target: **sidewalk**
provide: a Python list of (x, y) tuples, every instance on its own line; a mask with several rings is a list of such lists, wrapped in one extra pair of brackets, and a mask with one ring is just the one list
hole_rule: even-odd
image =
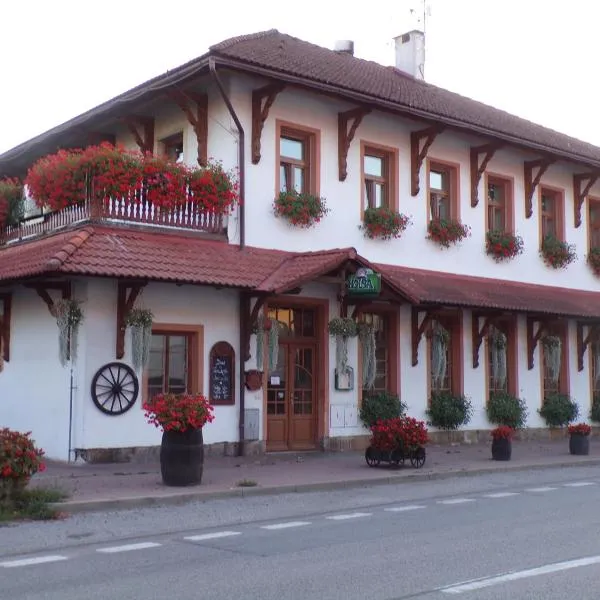
[[(71, 464), (48, 462), (46, 471), (35, 476), (32, 481), (33, 486), (57, 487), (70, 494), (70, 498), (59, 506), (66, 512), (109, 510), (164, 504), (173, 504), (217, 498), (333, 489), (444, 478), (510, 471), (577, 466), (600, 465), (600, 444), (592, 442), (589, 456), (571, 456), (568, 451), (568, 439), (547, 442), (513, 441), (512, 461), (506, 462), (491, 461), (490, 444), (446, 446), (427, 446), (427, 461), (423, 469), (413, 469), (408, 461), (403, 468), (390, 468), (384, 465), (371, 469), (366, 465), (363, 452), (325, 453), (294, 453), (236, 458), (232, 457), (206, 458), (203, 481), (200, 486), (181, 488), (166, 487), (161, 483), (159, 464), (92, 464), (79, 463)], [(244, 480), (257, 483), (254, 487), (243, 487), (238, 484)]]

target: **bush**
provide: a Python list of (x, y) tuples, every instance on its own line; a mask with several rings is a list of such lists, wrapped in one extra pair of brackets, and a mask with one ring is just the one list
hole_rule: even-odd
[(579, 415), (579, 407), (568, 395), (556, 393), (547, 396), (544, 400), (543, 406), (538, 411), (541, 417), (545, 420), (548, 427), (563, 427), (574, 421)]
[(473, 409), (470, 399), (463, 395), (455, 395), (450, 392), (433, 392), (431, 397), (430, 406), (426, 413), (430, 420), (428, 424), (437, 428), (449, 431), (458, 429), (461, 425), (465, 425), (469, 423), (473, 413)]
[(600, 395), (594, 396), (590, 413), (590, 420), (593, 422), (600, 423)]
[(524, 427), (527, 419), (528, 414), (525, 401), (521, 399), (504, 392), (495, 392), (491, 394), (486, 410), (489, 422), (496, 425), (504, 425), (514, 429), (520, 429)]
[(377, 422), (404, 416), (407, 406), (402, 402), (398, 396), (387, 392), (383, 392), (373, 396), (368, 396), (364, 398), (359, 415), (361, 420), (368, 429), (377, 423)]

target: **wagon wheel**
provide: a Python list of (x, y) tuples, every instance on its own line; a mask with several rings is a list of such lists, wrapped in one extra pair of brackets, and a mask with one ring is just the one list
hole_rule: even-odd
[(105, 365), (98, 370), (92, 379), (91, 390), (92, 400), (98, 409), (105, 414), (112, 416), (117, 416), (126, 412), (135, 404), (139, 391), (139, 383), (135, 372), (126, 364), (114, 362)]
[(389, 456), (390, 463), (394, 466), (398, 467), (399, 466), (403, 466), (405, 458), (403, 452), (401, 448), (398, 448), (390, 452), (390, 458)]
[(425, 448), (419, 447), (411, 453), (410, 460), (413, 467), (418, 469), (423, 467), (425, 463), (426, 459), (426, 455)]
[(372, 447), (369, 446), (366, 450), (365, 453), (365, 459), (369, 467), (374, 467), (379, 466), (380, 462), (380, 460), (376, 455)]

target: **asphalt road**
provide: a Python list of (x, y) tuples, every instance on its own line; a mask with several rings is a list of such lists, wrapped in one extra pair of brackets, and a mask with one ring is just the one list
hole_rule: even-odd
[(333, 600), (433, 600), (461, 596), (467, 600), (597, 598), (600, 575), (600, 469), (576, 468), (536, 472), (504, 474), (358, 490), (197, 503), (187, 506), (79, 516), (60, 523), (30, 524), (0, 529), (0, 598), (26, 600), (149, 600), (156, 599)]

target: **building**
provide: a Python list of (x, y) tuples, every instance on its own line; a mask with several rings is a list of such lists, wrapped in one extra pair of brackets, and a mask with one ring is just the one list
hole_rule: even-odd
[[(216, 420), (205, 429), (205, 442), (219, 452), (360, 447), (367, 434), (357, 417), (363, 393), (363, 345), (355, 336), (347, 344), (351, 378), (335, 377), (337, 340), (328, 334), (328, 322), (341, 314), (372, 325), (376, 335), (376, 376), (370, 389), (399, 393), (412, 415), (423, 419), (432, 391), (446, 390), (470, 396), (476, 412), (464, 431), (473, 436), (490, 429), (485, 410), (488, 396), (498, 387), (527, 400), (530, 429), (544, 427), (537, 412), (546, 394), (557, 390), (576, 399), (585, 418), (598, 385), (596, 332), (600, 319), (600, 287), (594, 267), (594, 249), (600, 248), (600, 149), (424, 82), (419, 71), (421, 34), (413, 31), (396, 39), (397, 62), (404, 70), (357, 59), (348, 42), (331, 51), (272, 30), (230, 39), (211, 47), (207, 54), (146, 83), (0, 156), (0, 177), (24, 177), (34, 161), (55, 151), (109, 141), (197, 165), (212, 156), (239, 170), (240, 203), (227, 218), (198, 213), (190, 219), (96, 206), (84, 198), (75, 206), (42, 214), (31, 209), (23, 222), (4, 227), (0, 236), (0, 309), (3, 367), (0, 377), (0, 423), (30, 431), (52, 458), (66, 459), (76, 453), (89, 460), (127, 459), (160, 442), (160, 433), (145, 422), (140, 401), (157, 389), (204, 391), (216, 405)], [(274, 213), (273, 204), (280, 191), (293, 188), (326, 199), (327, 212), (313, 228), (296, 227)], [(60, 298), (77, 299), (83, 312), (76, 357), (59, 362), (56, 307)], [(153, 311), (150, 367), (132, 369), (132, 338), (125, 319), (133, 306)], [(374, 240), (364, 230), (364, 220), (382, 205), (411, 218), (401, 236)], [(515, 257), (496, 260), (486, 252), (487, 231), (505, 231)], [(448, 248), (427, 238), (443, 218), (467, 227)], [(269, 366), (268, 331), (262, 354), (257, 348), (257, 332), (263, 322), (278, 323), (277, 359)], [(493, 374), (492, 334), (506, 340), (506, 370), (500, 379)], [(113, 379), (134, 391), (104, 404), (102, 381)], [(561, 341), (558, 368), (548, 368), (543, 341), (547, 335)], [(348, 280), (381, 282), (377, 297), (354, 295)], [(549, 234), (555, 242), (544, 261), (539, 249)], [(436, 331), (447, 332), (442, 359), (435, 341)]]

